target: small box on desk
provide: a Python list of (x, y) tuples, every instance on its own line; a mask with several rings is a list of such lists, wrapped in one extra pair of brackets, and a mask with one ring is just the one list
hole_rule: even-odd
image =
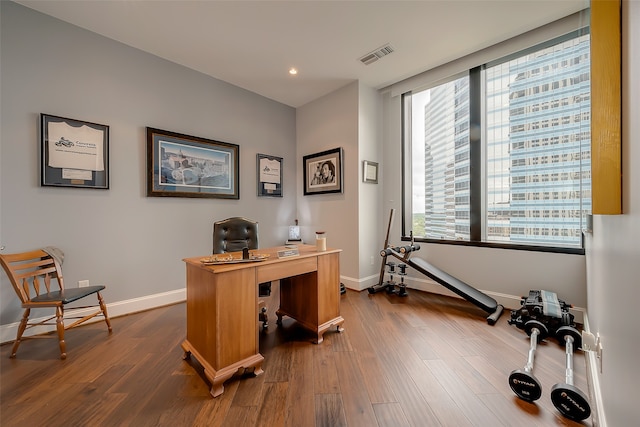
[(278, 250), (277, 252), (278, 258), (283, 258), (295, 256), (299, 256), (299, 251), (297, 247), (297, 246), (288, 244), (283, 250)]

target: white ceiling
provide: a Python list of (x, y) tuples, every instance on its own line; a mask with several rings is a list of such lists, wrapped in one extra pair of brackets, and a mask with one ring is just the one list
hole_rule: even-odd
[[(272, 1), (102, 0), (70, 1), (16, 1), (30, 8), (198, 71), (293, 107), (299, 107), (355, 80), (375, 88), (382, 88), (416, 74), (558, 19), (588, 7), (588, 0), (519, 0), (329, 1)], [(361, 64), (360, 57), (388, 43), (396, 50), (370, 65)], [(297, 76), (288, 75), (290, 66), (300, 70)]]

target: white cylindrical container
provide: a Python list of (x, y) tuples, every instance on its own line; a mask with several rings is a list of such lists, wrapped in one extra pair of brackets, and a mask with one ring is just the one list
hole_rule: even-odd
[(316, 247), (318, 252), (322, 252), (327, 250), (326, 241), (326, 233), (323, 231), (317, 231), (316, 234)]

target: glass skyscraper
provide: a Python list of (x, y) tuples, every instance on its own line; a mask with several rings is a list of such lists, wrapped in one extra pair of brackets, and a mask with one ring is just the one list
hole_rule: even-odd
[[(483, 192), (485, 241), (560, 246), (580, 246), (583, 215), (591, 211), (590, 146), (590, 127), (589, 34), (571, 39), (484, 69), (484, 172)], [(469, 240), (470, 193), (469, 148), (469, 78), (463, 77), (431, 89), (429, 99), (424, 108), (425, 137), (424, 148), (425, 185), (424, 189), (425, 237), (449, 240)]]

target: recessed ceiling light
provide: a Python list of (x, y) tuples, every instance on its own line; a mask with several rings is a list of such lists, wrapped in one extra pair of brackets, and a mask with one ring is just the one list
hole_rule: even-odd
[(289, 74), (292, 75), (297, 75), (298, 71), (297, 69), (292, 67), (292, 68), (289, 69)]

